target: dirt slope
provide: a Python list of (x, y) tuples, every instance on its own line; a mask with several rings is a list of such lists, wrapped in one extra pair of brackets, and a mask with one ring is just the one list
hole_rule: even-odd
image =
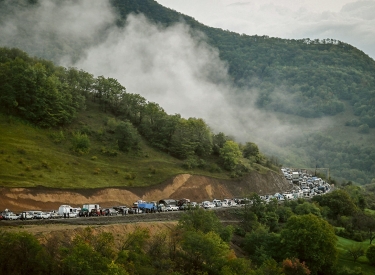
[(206, 200), (230, 198), (239, 197), (243, 197), (253, 192), (260, 194), (271, 194), (277, 192), (289, 190), (290, 185), (281, 174), (270, 171), (268, 173), (262, 174), (255, 172), (248, 175), (240, 180), (223, 180), (202, 176), (186, 174), (178, 175), (171, 179), (161, 184), (145, 188), (112, 188), (83, 190), (77, 189), (73, 190), (63, 189), (52, 189), (40, 187), (36, 188), (0, 188), (0, 210), (9, 209), (15, 212), (26, 210), (48, 210), (57, 209), (60, 205), (65, 204), (82, 207), (84, 203), (97, 203), (104, 207), (109, 207), (117, 205), (130, 205), (135, 201), (140, 199), (148, 201), (155, 201), (169, 198), (173, 199), (188, 198), (192, 201), (200, 202)]

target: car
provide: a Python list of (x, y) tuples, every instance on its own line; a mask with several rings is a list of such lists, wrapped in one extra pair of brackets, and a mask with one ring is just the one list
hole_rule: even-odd
[(19, 214), (19, 219), (23, 220), (27, 220), (34, 219), (34, 216), (29, 212), (23, 212)]
[(57, 211), (53, 211), (49, 212), (49, 213), (51, 217), (51, 219), (57, 219), (62, 218), (62, 214), (61, 216)]
[(7, 212), (9, 213), (6, 213), (4, 217), (6, 221), (7, 220), (18, 220), (19, 218), (19, 216), (11, 212)]
[(163, 204), (159, 204), (157, 207), (157, 211), (160, 212), (166, 212), (167, 210), (165, 205)]
[(202, 201), (202, 207), (206, 209), (213, 208), (215, 208), (215, 206), (212, 202), (208, 201), (204, 201), (203, 203)]
[(79, 212), (79, 214), (78, 212), (79, 217), (88, 217), (89, 215), (90, 214), (88, 209), (86, 208), (82, 208)]
[(118, 215), (118, 211), (117, 213), (116, 209), (110, 208), (106, 208), (108, 209), (104, 209), (104, 215), (109, 216), (114, 216)]
[(175, 205), (167, 205), (166, 207), (166, 211), (178, 211), (179, 209), (179, 207)]
[(44, 212), (38, 212), (35, 217), (37, 219), (50, 219), (51, 217), (50, 213)]
[(179, 210), (190, 210), (191, 208), (190, 204), (185, 203), (183, 204), (180, 206), (179, 205)]

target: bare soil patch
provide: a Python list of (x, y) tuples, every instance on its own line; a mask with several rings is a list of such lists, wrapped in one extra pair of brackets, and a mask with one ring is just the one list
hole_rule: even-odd
[(130, 205), (134, 202), (141, 199), (147, 201), (157, 201), (163, 199), (176, 199), (187, 198), (193, 201), (200, 202), (206, 200), (243, 197), (254, 192), (261, 194), (269, 194), (286, 191), (291, 187), (282, 175), (272, 171), (270, 171), (265, 174), (254, 172), (239, 180), (225, 180), (196, 175), (184, 174), (179, 175), (158, 185), (146, 187), (112, 188), (90, 189), (54, 189), (42, 187), (32, 188), (0, 188), (1, 195), (0, 204), (0, 210), (9, 209), (14, 212), (18, 212), (28, 210), (53, 210), (64, 204), (79, 207), (86, 203), (95, 203), (99, 204), (103, 207), (111, 207), (117, 205)]

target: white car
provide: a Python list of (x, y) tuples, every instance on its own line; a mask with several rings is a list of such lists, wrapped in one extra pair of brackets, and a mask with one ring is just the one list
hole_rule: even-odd
[(179, 207), (175, 205), (167, 205), (166, 207), (166, 211), (178, 211), (179, 209)]
[(7, 220), (18, 220), (19, 218), (19, 216), (13, 213), (9, 212), (5, 214), (4, 219)]
[(34, 219), (34, 217), (31, 213), (27, 212), (23, 212), (19, 214), (19, 219), (26, 220)]
[(38, 219), (50, 219), (51, 217), (50, 213), (44, 212), (41, 212), (37, 213), (35, 218)]
[(206, 209), (213, 208), (215, 208), (215, 206), (212, 202), (208, 201), (204, 201), (203, 203), (202, 201), (202, 207)]

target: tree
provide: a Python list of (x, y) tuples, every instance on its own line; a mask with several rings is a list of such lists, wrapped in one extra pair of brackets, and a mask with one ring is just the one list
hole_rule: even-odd
[(329, 207), (329, 217), (335, 219), (339, 216), (350, 216), (354, 213), (356, 212), (356, 206), (352, 199), (346, 191), (341, 189), (337, 189), (323, 196), (316, 196), (311, 200), (318, 202), (320, 206), (325, 206)]
[(243, 245), (244, 250), (249, 253), (251, 261), (258, 266), (260, 266), (266, 261), (272, 258), (279, 259), (280, 255), (278, 255), (278, 251), (280, 251), (280, 237), (273, 233), (269, 233), (269, 230), (263, 225), (250, 232), (246, 234)]
[(211, 154), (212, 146), (212, 141), (211, 132), (207, 124), (201, 119), (193, 118), (189, 118), (188, 120), (181, 118), (178, 122), (176, 126), (173, 134), (171, 140), (171, 145), (170, 150), (172, 154), (182, 159), (186, 159), (195, 155), (205, 157)]
[(260, 153), (258, 146), (254, 143), (250, 142), (246, 142), (242, 150), (243, 152), (243, 156), (248, 159), (252, 160), (255, 162), (259, 162), (261, 158)]
[(224, 143), (223, 148), (220, 149), (220, 157), (222, 160), (226, 169), (230, 171), (234, 169), (237, 164), (239, 164), (240, 160), (242, 156), (242, 153), (240, 149), (238, 144), (233, 141), (229, 140)]
[(371, 245), (367, 250), (366, 252), (366, 256), (372, 266), (375, 266), (375, 245)]
[(370, 246), (375, 238), (375, 217), (372, 215), (361, 212), (357, 212), (357, 213), (353, 215), (353, 226), (358, 229), (366, 231), (368, 235), (368, 237), (370, 241)]
[(285, 274), (286, 275), (309, 275), (310, 273), (310, 271), (303, 261), (302, 263), (298, 260), (300, 259), (291, 258), (293, 259), (286, 259), (282, 262), (283, 270)]
[(216, 216), (214, 212), (210, 211), (206, 211), (202, 208), (198, 208), (197, 210), (184, 212), (180, 219), (178, 224), (181, 229), (188, 231), (200, 231), (204, 233), (207, 233), (211, 231), (216, 232), (220, 232), (222, 225), (219, 218)]
[(229, 245), (221, 239), (219, 235), (211, 231), (212, 232), (205, 233), (201, 231), (184, 231), (181, 246), (182, 250), (185, 255), (184, 258), (186, 263), (184, 267), (190, 274), (195, 274), (195, 271), (206, 271), (211, 274), (217, 274), (226, 263), (229, 255), (231, 254), (231, 251)]
[(308, 214), (310, 213), (315, 215), (319, 217), (321, 217), (321, 214), (320, 209), (313, 203), (305, 202), (302, 204), (297, 205), (294, 212), (298, 215), (303, 215)]
[(291, 258), (297, 258), (306, 263), (313, 274), (322, 273), (327, 274), (335, 264), (337, 259), (336, 240), (334, 229), (328, 222), (312, 214), (297, 216), (292, 216), (286, 224), (285, 228), (281, 232), (281, 242), (283, 251), (286, 257)]
[(355, 262), (356, 262), (358, 258), (364, 255), (365, 255), (364, 250), (361, 245), (351, 245), (347, 250), (348, 255), (352, 257), (354, 261)]
[(120, 151), (128, 152), (132, 149), (137, 149), (138, 147), (139, 141), (139, 137), (137, 131), (130, 122), (127, 121), (123, 121), (119, 123), (115, 129), (115, 135), (117, 140), (118, 146)]
[(1, 232), (0, 235), (0, 274), (44, 274), (48, 273), (46, 268), (47, 263), (45, 262), (48, 258), (46, 252), (36, 238), (31, 234), (24, 232), (13, 233)]

